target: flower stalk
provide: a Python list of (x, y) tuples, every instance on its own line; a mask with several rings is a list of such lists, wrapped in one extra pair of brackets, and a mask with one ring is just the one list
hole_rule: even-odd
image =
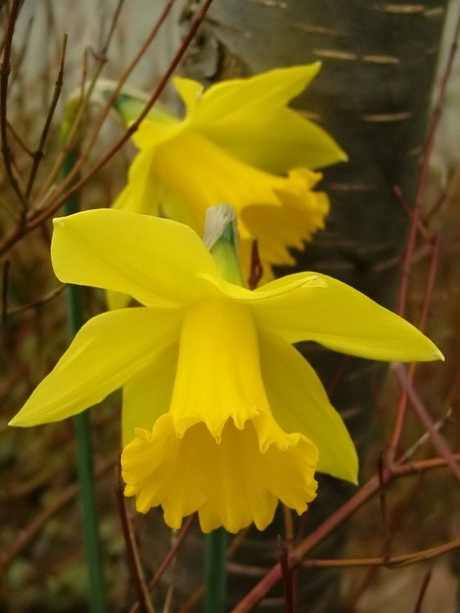
[[(73, 421), (77, 455), (76, 459), (80, 490), (80, 497), (82, 512), (83, 535), (88, 574), (89, 596), (89, 610), (93, 613), (104, 613), (106, 609), (106, 602), (101, 550), (97, 507), (90, 419), (88, 410), (73, 417)], [(67, 311), (69, 340), (73, 339), (84, 323), (82, 296), (82, 287), (72, 284), (68, 284), (66, 292)], [(77, 156), (77, 149), (72, 149), (65, 158), (62, 169), (62, 174), (65, 178), (71, 171), (74, 166)], [(79, 211), (79, 200), (77, 194), (73, 194), (66, 202), (64, 206), (64, 215), (70, 215)]]
[(227, 534), (225, 528), (220, 528), (205, 535), (205, 572), (204, 577), (205, 589), (203, 613), (222, 613), (225, 611), (226, 593), (226, 562), (227, 540)]

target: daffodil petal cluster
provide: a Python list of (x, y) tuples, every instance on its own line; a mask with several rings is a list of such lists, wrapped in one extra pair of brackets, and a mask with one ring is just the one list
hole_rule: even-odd
[(114, 204), (115, 208), (154, 215), (161, 214), (191, 226), (199, 235), (203, 234), (205, 213), (210, 206), (228, 202), (238, 214), (241, 239), (241, 261), (246, 278), (250, 267), (250, 246), (253, 235), (258, 238), (261, 258), (264, 265), (264, 282), (271, 278), (271, 265), (294, 264), (289, 247), (301, 249), (316, 231), (324, 227), (324, 219), (329, 211), (329, 202), (325, 193), (312, 191), (322, 176), (313, 170), (346, 160), (346, 155), (324, 130), (287, 106), (290, 100), (301, 93), (317, 73), (321, 65), (315, 64), (277, 69), (246, 79), (236, 79), (217, 83), (205, 91), (197, 81), (176, 77), (174, 84), (185, 106), (185, 118), (181, 121), (144, 120), (133, 139), (140, 151), (130, 167), (128, 183)]
[(377, 359), (406, 361), (442, 359), (436, 345), (408, 323), (341, 282), (320, 274), (300, 273), (274, 281), (252, 292), (223, 278), (214, 259), (192, 228), (173, 221), (115, 210), (96, 210), (56, 219), (51, 252), (55, 273), (62, 282), (87, 285), (132, 295), (142, 306), (111, 311), (94, 317), (84, 325), (51, 373), (42, 381), (10, 425), (31, 426), (69, 417), (97, 403), (117, 388), (123, 388), (122, 424), (124, 444), (122, 463), (127, 495), (135, 495), (139, 512), (161, 504), (167, 524), (178, 529), (183, 517), (197, 510), (204, 532), (223, 526), (233, 533), (253, 522), (262, 530), (271, 522), (278, 500), (301, 514), (316, 493), (315, 469), (356, 483), (358, 466), (355, 449), (343, 422), (331, 405), (316, 373), (291, 344), (300, 340), (311, 340), (352, 355)]

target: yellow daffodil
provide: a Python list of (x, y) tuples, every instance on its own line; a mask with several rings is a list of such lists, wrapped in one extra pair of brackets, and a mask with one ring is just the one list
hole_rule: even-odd
[[(293, 264), (294, 260), (287, 248), (294, 247), (300, 250), (316, 231), (324, 227), (324, 219), (330, 209), (326, 193), (312, 191), (322, 176), (314, 170), (345, 160), (347, 156), (325, 131), (287, 106), (288, 102), (303, 91), (319, 70), (319, 63), (273, 70), (250, 78), (225, 81), (214, 85), (204, 91), (199, 82), (175, 77), (174, 84), (186, 108), (185, 118), (180, 121), (156, 110), (154, 118), (144, 120), (133, 139), (140, 151), (130, 168), (128, 183), (113, 206), (120, 209), (155, 215), (161, 214), (191, 226), (202, 237), (205, 213), (209, 206), (230, 203), (239, 216), (242, 268), (247, 279), (249, 273), (252, 236), (258, 238), (260, 255), (264, 268), (263, 283), (272, 278), (271, 265)], [(128, 97), (124, 97), (117, 107), (127, 123), (133, 117)]]
[(230, 282), (197, 234), (187, 226), (169, 220), (114, 210), (94, 210), (55, 220), (52, 248), (53, 267), (60, 281), (98, 287), (131, 295), (143, 306), (114, 310), (94, 317), (84, 325), (54, 369), (38, 387), (10, 424), (28, 427), (69, 417), (102, 400), (113, 390), (123, 387), (122, 423), (124, 446), (122, 464), (127, 496), (135, 495), (137, 508), (141, 513), (161, 504), (167, 525), (179, 529), (183, 517), (197, 511), (204, 532), (223, 526), (233, 533), (253, 522), (261, 530), (271, 522), (278, 500), (301, 514), (316, 494), (315, 469), (355, 483), (357, 479), (357, 459), (354, 446), (339, 415), (334, 411), (315, 372), (291, 344), (303, 340), (315, 341), (329, 348), (365, 358), (406, 361), (442, 359), (437, 347), (414, 327), (350, 287), (327, 276), (307, 272), (288, 276), (252, 291)]

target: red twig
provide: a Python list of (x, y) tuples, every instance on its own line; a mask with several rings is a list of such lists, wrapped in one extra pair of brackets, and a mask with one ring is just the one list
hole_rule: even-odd
[[(302, 541), (291, 553), (289, 560), (290, 567), (304, 564), (303, 559), (308, 553), (328, 536), (345, 521), (359, 508), (366, 502), (376, 495), (382, 483), (386, 484), (396, 477), (406, 475), (415, 474), (423, 470), (445, 467), (449, 464), (444, 457), (413, 463), (403, 463), (399, 461), (394, 467), (384, 466), (380, 478), (376, 475), (367, 482), (358, 492), (336, 511), (329, 516), (319, 527)], [(281, 566), (277, 564), (269, 570), (256, 586), (235, 606), (231, 613), (246, 613), (253, 610), (256, 605), (265, 595), (281, 578)], [(460, 454), (456, 454), (452, 459), (460, 461)], [(443, 549), (435, 555), (439, 555), (445, 551), (455, 547), (451, 546), (449, 549)], [(460, 538), (454, 546), (460, 546)]]
[(3, 267), (2, 284), (1, 309), (1, 320), (3, 324), (6, 320), (8, 309), (8, 294), (9, 280), (10, 260), (5, 260)]
[(125, 497), (123, 491), (123, 485), (121, 477), (121, 466), (118, 462), (117, 473), (116, 500), (124, 538), (131, 575), (137, 594), (139, 607), (143, 613), (154, 613), (154, 609), (150, 597), (146, 584), (141, 562), (131, 520), (129, 516)]
[(414, 564), (442, 555), (449, 551), (460, 548), (460, 537), (441, 545), (431, 548), (413, 553), (394, 556), (387, 560), (383, 557), (367, 558), (355, 559), (351, 558), (347, 559), (333, 559), (329, 560), (325, 559), (310, 559), (302, 561), (302, 567), (309, 568), (321, 567), (324, 568), (347, 568), (351, 567), (382, 566), (389, 568), (397, 568)]
[(419, 208), (420, 203), (423, 196), (427, 178), (430, 159), (436, 133), (439, 123), (446, 94), (447, 87), (452, 71), (454, 59), (457, 51), (457, 43), (460, 33), (460, 10), (459, 12), (455, 30), (453, 36), (453, 43), (451, 46), (445, 70), (444, 70), (439, 90), (439, 94), (434, 108), (423, 153), (422, 162), (416, 193), (415, 200), (416, 207)]
[[(112, 94), (106, 102), (105, 106), (80, 157), (72, 172), (59, 186), (53, 196), (55, 198), (72, 184), (72, 179), (78, 177), (75, 168), (81, 168), (83, 164), (88, 158), (97, 139), (103, 124), (109, 114), (113, 109), (113, 104), (122, 87), (153, 42), (176, 0), (169, 0), (146, 39), (128, 66), (122, 74)], [(84, 71), (82, 82), (81, 101), (86, 100), (86, 103), (81, 104), (67, 138), (64, 150), (57, 158), (39, 197), (39, 201), (45, 197), (56, 174), (61, 167), (68, 148), (72, 145), (76, 130), (80, 124), (82, 117), (82, 112), (86, 105), (94, 88), (96, 81), (93, 76), (88, 87), (86, 87), (86, 61), (87, 53), (85, 53)], [(110, 29), (109, 36), (101, 51), (97, 56), (99, 60), (105, 58), (112, 34), (124, 0), (120, 0)]]
[(260, 259), (258, 245), (258, 239), (255, 237), (253, 237), (251, 247), (251, 253), (250, 274), (248, 280), (248, 288), (252, 290), (256, 289), (263, 274), (263, 268), (262, 263)]
[(286, 613), (294, 613), (293, 587), (292, 580), (292, 570), (289, 564), (289, 558), (288, 549), (286, 545), (282, 543), (281, 537), (278, 537), (278, 558), (281, 570), (282, 580), (284, 590), (285, 608)]
[[(393, 187), (393, 191), (401, 206), (410, 221), (414, 221), (414, 210), (407, 201), (400, 187), (396, 185)], [(426, 227), (423, 221), (419, 218), (416, 222), (418, 231), (425, 241), (429, 242), (431, 240), (431, 236)]]
[[(430, 306), (435, 283), (436, 273), (438, 269), (440, 244), (439, 237), (435, 236), (432, 240), (430, 266), (423, 299), (421, 314), (419, 319), (418, 326), (421, 331), (425, 330), (427, 324)], [(394, 460), (403, 428), (407, 405), (407, 396), (406, 391), (402, 388), (398, 402), (394, 425), (389, 446), (386, 455), (386, 461), (391, 464)], [(407, 263), (408, 267), (404, 282), (402, 282), (400, 296), (404, 296), (404, 305), (405, 303), (410, 271), (410, 264)], [(415, 373), (416, 364), (411, 364), (408, 369), (408, 375), (411, 382)]]
[(414, 613), (420, 613), (426, 591), (432, 576), (432, 572), (430, 568), (424, 577), (422, 584), (417, 600), (414, 610)]
[(40, 163), (44, 155), (44, 150), (51, 124), (61, 92), (63, 84), (65, 59), (67, 44), (67, 34), (64, 35), (60, 66), (55, 84), (55, 88), (48, 113), (40, 138), (38, 147), (33, 156), (33, 161), (31, 170), (26, 189), (26, 197), (29, 198)]
[[(79, 483), (74, 483), (63, 490), (51, 503), (38, 513), (32, 521), (22, 529), (20, 533), (13, 543), (10, 549), (3, 554), (0, 558), (0, 577), (18, 556), (21, 552), (37, 534), (43, 526), (53, 515), (77, 496), (80, 488)], [(100, 478), (112, 468), (117, 460), (113, 457), (109, 457), (98, 465), (95, 472), (97, 477)]]
[(379, 498), (381, 515), (384, 532), (384, 542), (382, 554), (384, 558), (389, 558), (391, 555), (391, 541), (392, 537), (389, 519), (388, 516), (386, 495), (384, 478), (383, 477), (383, 472), (384, 462), (381, 455), (378, 461), (378, 468), (377, 473), (379, 480)]
[(424, 192), (428, 173), (428, 169), (434, 142), (435, 135), (440, 121), (442, 108), (444, 102), (447, 86), (452, 70), (454, 58), (457, 50), (457, 46), (456, 42), (459, 36), (460, 30), (460, 13), (459, 11), (455, 32), (446, 67), (442, 78), (438, 97), (429, 126), (427, 138), (425, 143), (420, 172), (416, 190), (415, 203), (412, 213), (411, 222), (403, 264), (402, 276), (401, 280), (398, 304), (398, 313), (403, 317), (405, 313), (409, 276), (416, 243), (417, 234), (421, 220), (420, 205)]
[(416, 204), (413, 211), (405, 252), (402, 264), (402, 270), (398, 298), (397, 311), (400, 316), (404, 318), (406, 311), (407, 299), (410, 276), (412, 268), (413, 259), (418, 231), (418, 226), (420, 222), (420, 207)]
[(412, 384), (412, 383), (402, 364), (398, 363), (393, 363), (391, 369), (401, 387), (405, 392), (414, 411), (422, 423), (425, 429), (429, 434), (433, 444), (437, 451), (445, 460), (451, 469), (456, 479), (460, 482), (460, 467), (444, 438), (437, 430), (426, 408), (423, 404)]
[(5, 41), (3, 53), (3, 60), (0, 67), (0, 127), (1, 147), (5, 171), (6, 175), (22, 206), (26, 211), (27, 207), (27, 201), (19, 185), (13, 172), (11, 156), (11, 151), (9, 147), (8, 138), (7, 105), (7, 98), (9, 77), (11, 72), (11, 65), (10, 61), (13, 36), (16, 23), (22, 4), (22, 0), (13, 0), (10, 11), (5, 37)]
[(436, 274), (438, 270), (440, 241), (438, 235), (433, 238), (430, 266), (422, 305), (421, 314), (419, 320), (418, 327), (423, 333), (425, 330), (427, 325), (431, 301), (434, 289), (436, 277)]
[[(186, 521), (173, 545), (168, 553), (163, 560), (160, 566), (154, 576), (150, 581), (148, 585), (149, 589), (152, 589), (161, 578), (169, 566), (176, 556), (179, 549), (189, 532), (195, 520), (196, 514), (192, 514)], [(140, 603), (136, 602), (130, 609), (130, 613), (134, 613), (139, 610)]]
[[(202, 7), (196, 16), (188, 32), (175, 56), (143, 111), (135, 122), (127, 129), (125, 133), (107, 154), (78, 181), (73, 184), (67, 191), (46, 207), (35, 209), (33, 215), (28, 216), (25, 227), (15, 226), (0, 244), (0, 256), (8, 250), (29, 232), (39, 226), (60, 208), (64, 202), (80, 190), (83, 185), (100, 170), (129, 139), (138, 128), (141, 122), (158, 99), (174, 71), (179, 64), (203, 20), (213, 0), (206, 0)], [(75, 164), (73, 171), (67, 180), (74, 179), (74, 173), (80, 170), (83, 158)]]

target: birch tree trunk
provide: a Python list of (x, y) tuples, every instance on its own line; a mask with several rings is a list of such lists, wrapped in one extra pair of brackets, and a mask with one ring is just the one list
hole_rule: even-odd
[[(313, 114), (348, 153), (350, 162), (326, 170), (322, 186), (331, 198), (331, 211), (326, 230), (318, 234), (302, 253), (297, 253), (298, 269), (320, 271), (345, 281), (387, 306), (393, 307), (398, 258), (404, 245), (409, 220), (392, 189), (399, 185), (407, 201), (412, 203), (429, 115), (430, 94), (444, 17), (445, 0), (427, 0), (417, 5), (395, 0), (390, 3), (365, 0), (215, 0), (197, 48), (186, 64), (188, 74), (205, 82), (255, 73), (275, 67), (322, 61), (322, 71), (305, 93), (294, 102), (297, 109)], [(332, 403), (342, 413), (362, 456), (368, 439), (374, 406), (372, 391), (384, 372), (382, 365), (358, 359), (348, 359), (318, 347), (303, 346), (302, 350), (320, 374), (330, 393)], [(332, 613), (338, 606), (338, 583), (335, 571), (301, 570), (298, 582), (297, 611)], [(296, 529), (310, 531), (347, 499), (355, 488), (331, 478), (320, 476), (319, 497)], [(251, 532), (236, 560), (244, 564), (271, 565), (276, 562), (276, 535), (284, 531), (279, 517), (270, 533)], [(346, 533), (343, 529), (335, 532), (314, 554), (320, 557), (338, 556)], [(235, 574), (231, 583), (231, 598), (234, 602), (251, 587), (256, 580)], [(260, 610), (285, 611), (281, 590), (261, 604)]]

